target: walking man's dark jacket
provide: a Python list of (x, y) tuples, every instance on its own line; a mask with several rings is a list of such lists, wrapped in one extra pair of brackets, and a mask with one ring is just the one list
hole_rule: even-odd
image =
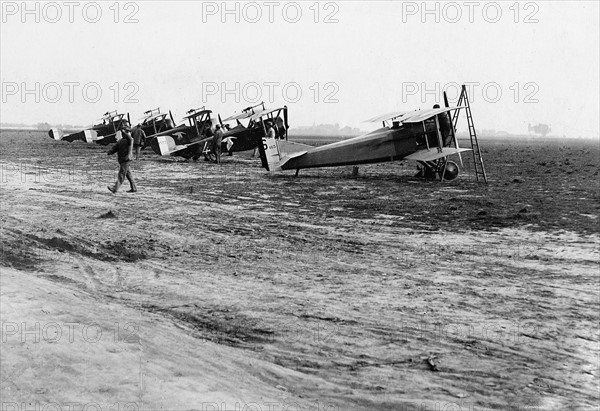
[(130, 133), (122, 133), (123, 138), (122, 138), (108, 151), (108, 155), (116, 153), (118, 154), (118, 162), (121, 164), (125, 162), (133, 160), (132, 155), (132, 149), (133, 139)]

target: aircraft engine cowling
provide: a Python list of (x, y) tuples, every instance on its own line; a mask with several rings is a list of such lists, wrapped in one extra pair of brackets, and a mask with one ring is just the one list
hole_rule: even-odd
[(451, 161), (448, 161), (445, 166), (444, 176), (444, 180), (450, 181), (455, 179), (458, 177), (459, 173), (459, 169), (457, 164)]

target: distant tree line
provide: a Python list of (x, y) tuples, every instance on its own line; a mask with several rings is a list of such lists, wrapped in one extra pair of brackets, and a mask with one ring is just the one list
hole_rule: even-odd
[(540, 136), (544, 137), (551, 132), (551, 129), (549, 125), (539, 123), (541, 124), (534, 125), (528, 124), (528, 133), (532, 133), (542, 135)]
[(66, 124), (51, 124), (47, 122), (40, 122), (34, 125), (29, 124), (17, 123), (12, 123), (2, 122), (0, 124), (0, 128), (31, 129), (43, 130), (46, 131), (52, 128), (57, 128), (65, 130), (77, 130), (86, 128), (78, 125)]
[(337, 123), (335, 124), (323, 124), (308, 126), (300, 126), (289, 130), (291, 134), (298, 135), (311, 135), (334, 136), (357, 136), (365, 133), (364, 131), (357, 128), (353, 128), (348, 126), (342, 127)]

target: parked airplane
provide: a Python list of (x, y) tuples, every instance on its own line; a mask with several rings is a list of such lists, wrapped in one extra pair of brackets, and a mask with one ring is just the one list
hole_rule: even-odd
[(196, 109), (190, 109), (184, 118), (185, 122), (171, 129), (152, 135), (147, 138), (147, 144), (152, 148), (155, 153), (165, 156), (166, 155), (180, 156), (187, 158), (198, 157), (202, 154), (200, 142), (212, 137), (216, 123), (216, 119), (211, 117), (212, 111), (203, 107)]
[[(265, 109), (263, 104), (245, 109), (239, 114), (231, 116), (223, 121), (219, 120), (224, 129), (222, 150), (229, 153), (250, 150), (258, 147), (266, 133), (263, 123), (256, 120), (260, 118), (271, 119), (277, 127), (278, 138), (287, 138), (287, 106), (273, 109)], [(181, 156), (185, 158), (198, 158), (199, 154), (204, 155), (207, 159), (214, 160), (214, 155), (212, 151), (212, 137), (216, 123), (215, 119), (211, 119), (210, 133), (208, 129), (199, 139), (187, 143), (174, 137), (172, 132), (178, 128), (156, 135), (156, 141), (153, 146), (159, 155)], [(235, 120), (237, 124), (233, 127), (229, 127), (226, 123)], [(242, 121), (248, 121), (247, 125), (243, 125)], [(254, 110), (262, 105), (262, 109)]]
[(117, 142), (116, 135), (125, 122), (129, 122), (129, 114), (126, 115), (122, 113), (120, 115), (116, 110), (114, 111), (105, 113), (98, 123), (87, 129), (74, 133), (65, 135), (63, 131), (55, 128), (49, 130), (49, 136), (56, 140), (67, 141), (71, 142), (76, 141), (82, 141), (90, 143), (94, 142), (102, 145), (106, 145)]
[(385, 162), (399, 160), (413, 160), (423, 165), (423, 176), (436, 176), (443, 180), (453, 180), (459, 175), (459, 169), (457, 163), (447, 160), (449, 156), (472, 150), (459, 148), (455, 133), (453, 122), (450, 117), (451, 112), (465, 108), (470, 112), (470, 107), (443, 107), (434, 109), (390, 113), (370, 119), (371, 122), (383, 122), (383, 127), (362, 136), (317, 147), (286, 141), (263, 137), (263, 144), (259, 147), (264, 167), (271, 173), (288, 170), (296, 170), (296, 176), (300, 169), (323, 167), (330, 167)]
[(156, 108), (144, 112), (144, 116), (140, 124), (147, 137), (175, 128), (173, 117), (171, 111), (167, 113), (161, 113), (160, 108)]

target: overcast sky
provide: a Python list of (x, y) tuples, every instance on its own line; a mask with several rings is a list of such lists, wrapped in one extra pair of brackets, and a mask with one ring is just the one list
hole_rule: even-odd
[(2, 82), (1, 122), (42, 123), (90, 124), (108, 110), (128, 111), (135, 122), (149, 108), (171, 109), (177, 120), (190, 108), (204, 105), (225, 117), (263, 99), (270, 106), (289, 105), (291, 126), (332, 123), (370, 129), (361, 121), (386, 112), (430, 107), (441, 98), (437, 92), (449, 87), (450, 97), (456, 98), (456, 84), (468, 83), (476, 128), (526, 133), (528, 124), (548, 123), (556, 135), (599, 137), (599, 2), (375, 2), (121, 2), (27, 3), (4, 1), (2, 7), (0, 62)]

